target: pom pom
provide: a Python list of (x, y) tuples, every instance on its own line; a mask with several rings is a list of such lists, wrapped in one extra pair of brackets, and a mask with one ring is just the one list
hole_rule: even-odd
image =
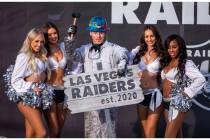
[(12, 87), (11, 83), (11, 79), (14, 68), (14, 65), (10, 65), (6, 70), (6, 72), (7, 73), (3, 74), (3, 78), (5, 83), (5, 92), (9, 99), (9, 100), (14, 102), (15, 103), (19, 102), (20, 100), (20, 99), (17, 94), (15, 89)]
[(20, 101), (24, 104), (22, 105), (27, 105), (33, 107), (33, 108), (42, 107), (43, 109), (44, 110), (50, 108), (50, 107), (53, 103), (53, 90), (54, 90), (52, 86), (46, 84), (41, 82), (37, 83), (34, 83), (34, 87), (35, 86), (39, 88), (43, 90), (42, 91), (40, 94), (38, 94), (33, 91), (29, 91), (25, 93), (23, 93), (19, 95), (17, 94), (16, 90), (12, 87), (11, 83), (11, 79), (14, 68), (14, 65), (10, 65), (7, 69), (5, 74), (3, 74), (3, 76), (5, 84), (5, 88), (6, 88), (5, 92), (7, 95), (10, 101), (14, 101), (12, 102), (17, 103)]
[(54, 91), (53, 93), (54, 90), (52, 86), (46, 84), (45, 87), (42, 92), (41, 96), (42, 102), (42, 106), (43, 110), (48, 109), (52, 106), (54, 102), (53, 97)]
[(192, 100), (190, 99), (191, 98), (185, 95), (183, 95), (184, 91), (184, 87), (186, 87), (190, 85), (192, 81), (188, 78), (185, 78), (184, 82), (183, 82), (180, 84), (172, 84), (171, 89), (171, 98), (172, 96), (170, 106), (172, 106), (176, 109), (182, 112), (186, 112), (191, 108), (192, 104)]
[(35, 108), (42, 106), (41, 105), (41, 99), (39, 95), (37, 93), (33, 92), (27, 92), (25, 93), (21, 96), (20, 97), (23, 104), (23, 105), (27, 105), (32, 107)]

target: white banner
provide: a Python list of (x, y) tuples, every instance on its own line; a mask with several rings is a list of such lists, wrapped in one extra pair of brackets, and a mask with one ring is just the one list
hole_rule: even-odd
[(101, 71), (94, 73), (83, 73), (76, 75), (69, 75), (64, 78), (65, 93), (67, 96), (67, 101), (68, 107), (71, 111), (72, 114), (76, 113), (96, 110), (114, 107), (124, 106), (127, 105), (136, 104), (143, 101), (144, 97), (142, 91), (142, 90), (139, 86), (140, 84), (138, 74), (138, 68), (137, 64), (132, 66), (128, 66), (126, 76), (124, 77), (119, 77), (117, 74), (117, 69), (113, 69), (109, 71)]

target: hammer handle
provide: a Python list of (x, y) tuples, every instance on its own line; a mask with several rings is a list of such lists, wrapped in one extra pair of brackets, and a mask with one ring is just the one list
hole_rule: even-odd
[[(76, 25), (77, 19), (78, 18), (73, 18), (73, 25)], [(71, 33), (70, 39), (72, 39), (74, 35), (72, 34)]]

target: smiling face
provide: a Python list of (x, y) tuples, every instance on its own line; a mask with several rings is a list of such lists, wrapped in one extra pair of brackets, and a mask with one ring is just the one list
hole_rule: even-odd
[(57, 44), (58, 42), (58, 34), (56, 30), (57, 29), (51, 28), (49, 29), (48, 30), (48, 40), (50, 44)]
[(44, 36), (41, 34), (38, 35), (32, 40), (30, 46), (31, 44), (31, 47), (32, 51), (36, 53), (40, 52), (41, 49), (44, 45)]
[(90, 36), (92, 40), (92, 43), (96, 45), (99, 45), (103, 43), (104, 42), (106, 33), (104, 32), (90, 32)]
[(156, 42), (156, 38), (153, 32), (151, 31), (153, 30), (148, 29), (146, 30), (145, 31), (144, 36), (144, 40), (148, 47), (154, 47)]
[(173, 40), (169, 43), (168, 52), (172, 59), (174, 58), (178, 58), (177, 57), (179, 53), (179, 46), (177, 42), (178, 41)]

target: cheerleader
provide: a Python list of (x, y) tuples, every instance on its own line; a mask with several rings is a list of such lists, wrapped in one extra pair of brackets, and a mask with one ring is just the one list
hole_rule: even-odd
[[(47, 50), (47, 55), (50, 68), (51, 72), (51, 76), (48, 82), (48, 83), (54, 87), (54, 94), (53, 99), (55, 103), (51, 108), (52, 109), (44, 111), (45, 116), (49, 127), (50, 132), (49, 130), (50, 137), (60, 137), (61, 133), (61, 131), (63, 127), (67, 113), (67, 104), (63, 102), (65, 98), (64, 89), (64, 83), (63, 79), (65, 70), (67, 63), (67, 56), (65, 48), (64, 43), (59, 43), (59, 31), (57, 27), (54, 23), (50, 22), (47, 22), (43, 27), (45, 38), (46, 40), (45, 47)], [(74, 31), (74, 33), (76, 29), (71, 26)]]
[(42, 119), (42, 109), (48, 109), (53, 103), (52, 97), (53, 89), (49, 86), (45, 84), (47, 77), (47, 69), (48, 65), (46, 55), (46, 51), (44, 47), (43, 48), (44, 42), (44, 36), (41, 30), (37, 28), (33, 28), (27, 35), (25, 40), (19, 53), (16, 59), (15, 65), (13, 70), (11, 70), (12, 74), (11, 75), (11, 84), (10, 88), (7, 93), (10, 99), (16, 103), (19, 110), (25, 119), (25, 138), (42, 138), (46, 137), (46, 130), (44, 126), (44, 123)]
[(162, 95), (160, 87), (160, 64), (159, 60), (162, 55), (162, 41), (160, 35), (155, 26), (149, 25), (144, 28), (144, 29), (143, 33), (140, 39), (140, 46), (138, 46), (130, 52), (130, 64), (138, 64), (139, 68), (139, 73), (141, 85), (140, 86), (143, 90), (144, 98), (143, 102), (140, 103), (137, 108), (139, 114), (140, 124), (142, 126), (144, 133), (144, 137), (155, 137), (158, 120), (159, 120), (162, 109), (161, 105), (162, 99)]
[(191, 106), (191, 99), (196, 95), (199, 90), (201, 90), (205, 83), (205, 77), (201, 74), (199, 70), (191, 60), (187, 60), (187, 55), (185, 41), (180, 36), (176, 35), (170, 35), (165, 42), (165, 47), (164, 56), (160, 61), (163, 68), (161, 72), (161, 76), (163, 81), (163, 98), (164, 114), (167, 124), (165, 133), (165, 137), (176, 137), (181, 127), (186, 114), (189, 110)]

